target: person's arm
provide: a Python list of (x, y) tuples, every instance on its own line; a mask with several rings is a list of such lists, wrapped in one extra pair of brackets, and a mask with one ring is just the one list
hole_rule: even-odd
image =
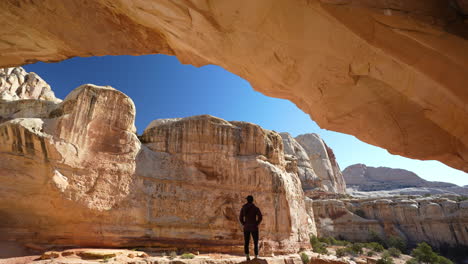
[(258, 211), (257, 209), (257, 225), (259, 225), (262, 221), (263, 217), (262, 219), (262, 214), (259, 208), (257, 206)]
[(239, 220), (243, 226), (245, 223), (244, 217), (245, 217), (244, 209), (243, 206), (240, 212), (239, 219)]

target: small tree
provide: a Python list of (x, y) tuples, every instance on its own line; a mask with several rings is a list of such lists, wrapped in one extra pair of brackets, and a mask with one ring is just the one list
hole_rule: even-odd
[(304, 264), (308, 264), (310, 260), (309, 256), (304, 252), (303, 251), (300, 255), (301, 259), (303, 263)]
[(386, 241), (385, 245), (386, 243), (387, 248), (396, 248), (403, 252), (406, 252), (407, 248), (407, 241), (401, 237), (399, 236), (390, 236)]
[(388, 249), (388, 254), (389, 252), (390, 256), (397, 258), (401, 256), (401, 251), (398, 249), (393, 247)]
[(347, 251), (346, 248), (340, 248), (336, 250), (336, 256), (339, 258), (343, 257), (347, 255)]
[(382, 257), (378, 260), (377, 260), (376, 264), (394, 264), (393, 260), (389, 253), (388, 252), (384, 252), (382, 255)]
[(438, 256), (427, 243), (423, 242), (419, 243), (417, 247), (413, 250), (411, 254), (415, 259), (417, 262), (422, 263), (437, 263), (438, 259)]

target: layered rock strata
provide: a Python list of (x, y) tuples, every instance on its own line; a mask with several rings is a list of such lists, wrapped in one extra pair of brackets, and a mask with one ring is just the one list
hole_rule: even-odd
[(371, 232), (375, 232), (382, 237), (394, 235), (402, 237), (410, 243), (426, 242), (436, 247), (443, 246), (457, 246), (461, 245), (468, 246), (468, 201), (457, 202), (446, 198), (423, 198), (413, 199), (396, 198), (390, 199), (332, 200), (317, 200), (307, 204), (312, 207), (317, 225), (317, 232), (319, 236), (326, 236), (341, 237), (353, 241), (364, 241), (370, 238)]
[(134, 55), (162, 53), (176, 56), (184, 63), (200, 66), (210, 64), (218, 65), (246, 79), (258, 91), (270, 96), (291, 100), (323, 128), (354, 135), (365, 142), (385, 148), (393, 154), (425, 160), (438, 160), (457, 169), (468, 171), (468, 118), (466, 84), (468, 80), (468, 33), (466, 21), (466, 0), (415, 0), (375, 1), (361, 0), (195, 1), (114, 1), (94, 0), (85, 2), (68, 0), (30, 1), (4, 1), (0, 13), (0, 67), (30, 63), (36, 61), (57, 61), (77, 56)]
[(264, 221), (260, 227), (262, 252), (286, 253), (309, 247), (308, 238), (314, 226), (305, 207), (304, 197), (296, 166), (284, 158), (282, 139), (279, 134), (245, 122), (230, 122), (210, 116), (201, 116), (171, 120), (157, 120), (150, 125), (139, 140), (134, 126), (135, 108), (132, 100), (122, 93), (110, 87), (102, 87), (87, 84), (76, 88), (60, 103), (45, 100), (38, 112), (15, 111), (25, 100), (20, 98), (7, 107), (16, 115), (1, 119), (0, 126), (0, 225), (1, 239), (57, 245), (123, 247), (145, 246), (191, 248), (221, 252), (241, 252), (243, 240), (242, 230), (237, 217), (246, 195), (253, 194), (264, 215)]

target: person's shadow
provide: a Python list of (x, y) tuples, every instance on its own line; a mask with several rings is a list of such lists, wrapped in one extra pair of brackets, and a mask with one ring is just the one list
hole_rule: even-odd
[(248, 260), (246, 260), (239, 263), (237, 264), (267, 264), (269, 263), (265, 260), (260, 258), (256, 258), (252, 259), (247, 261)]

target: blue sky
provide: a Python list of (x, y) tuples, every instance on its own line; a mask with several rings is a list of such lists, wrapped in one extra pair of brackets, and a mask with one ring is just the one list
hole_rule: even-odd
[(461, 171), (453, 169), (436, 161), (420, 161), (389, 154), (386, 150), (364, 143), (352, 136), (322, 129), (305, 114), (292, 103), (286, 100), (267, 97), (253, 90), (247, 81), (217, 66), (210, 65), (199, 68), (188, 65), (183, 65), (174, 57), (162, 55), (148, 55), (144, 56), (112, 56), (70, 59), (59, 63), (40, 63), (24, 66), (27, 71), (35, 72), (51, 85), (57, 97), (62, 99), (75, 88), (83, 84), (109, 85), (123, 92), (132, 98), (135, 103), (137, 111), (136, 124), (139, 134), (153, 119), (193, 116), (192, 115), (208, 114), (228, 120), (248, 121), (278, 132), (288, 132), (294, 136), (305, 133), (318, 133), (334, 151), (341, 169), (356, 163), (363, 163), (369, 166), (383, 166), (410, 170), (427, 180), (451, 182), (460, 185), (468, 185), (468, 175)]

